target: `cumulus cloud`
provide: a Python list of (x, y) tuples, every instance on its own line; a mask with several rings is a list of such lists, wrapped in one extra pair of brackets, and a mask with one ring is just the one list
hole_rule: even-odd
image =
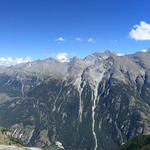
[(125, 54), (118, 53), (117, 56), (124, 56)]
[(69, 62), (69, 61), (68, 57), (67, 59), (68, 53), (60, 53), (56, 55), (57, 60), (61, 62)]
[(60, 37), (56, 40), (59, 41), (64, 41), (66, 40), (62, 37)]
[(88, 41), (88, 42), (93, 43), (95, 43), (95, 40), (93, 38), (89, 38)]
[(140, 50), (145, 53), (146, 52), (148, 51), (146, 49), (142, 49), (144, 50)]
[(136, 40), (150, 40), (150, 24), (145, 23), (147, 22), (142, 21), (141, 20), (140, 25), (134, 25), (134, 26), (130, 33), (129, 34), (130, 37)]
[(28, 56), (25, 58), (18, 58), (14, 59), (11, 57), (5, 57), (7, 58), (3, 57), (0, 57), (0, 64), (3, 65), (8, 65), (6, 66), (15, 65), (17, 64), (30, 62), (33, 60)]
[(0, 62), (4, 62), (8, 60), (7, 59), (3, 57), (1, 57), (0, 60)]
[(82, 42), (82, 39), (78, 37), (76, 37), (75, 40), (80, 42), (81, 40)]

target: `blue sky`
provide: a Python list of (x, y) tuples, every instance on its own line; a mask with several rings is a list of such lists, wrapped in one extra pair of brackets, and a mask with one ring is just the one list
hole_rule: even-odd
[(32, 58), (32, 60), (39, 59), (43, 59), (49, 57), (57, 57), (59, 53), (69, 58), (75, 56), (75, 55), (82, 58), (96, 51), (101, 52), (105, 50), (112, 50), (118, 53), (122, 53), (127, 54), (150, 48), (150, 1), (148, 0), (0, 0), (0, 58), (8, 59), (8, 57), (13, 60), (19, 58), (23, 60), (28, 56)]

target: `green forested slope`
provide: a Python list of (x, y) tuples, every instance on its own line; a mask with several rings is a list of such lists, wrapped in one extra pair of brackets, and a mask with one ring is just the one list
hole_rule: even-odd
[(139, 136), (138, 136), (130, 140), (125, 144), (124, 144), (119, 147), (113, 150), (150, 150), (150, 135), (141, 135)]

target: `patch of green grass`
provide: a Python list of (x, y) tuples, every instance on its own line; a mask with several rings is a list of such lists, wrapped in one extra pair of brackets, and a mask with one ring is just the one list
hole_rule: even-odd
[(1, 127), (0, 128), (0, 145), (15, 145), (21, 147), (23, 146), (23, 142), (16, 139), (12, 137), (10, 132), (7, 128)]

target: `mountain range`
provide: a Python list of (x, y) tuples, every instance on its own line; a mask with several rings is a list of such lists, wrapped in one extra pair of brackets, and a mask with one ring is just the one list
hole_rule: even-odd
[(23, 141), (25, 145), (39, 147), (48, 147), (52, 145), (57, 145), (60, 149), (71, 150), (109, 150), (127, 141), (137, 135), (145, 135), (150, 134), (150, 49), (145, 52), (140, 52), (128, 55), (117, 55), (116, 53), (109, 51), (105, 51), (101, 53), (96, 52), (82, 59), (75, 57), (68, 62), (63, 63), (51, 58), (26, 63), (8, 67), (0, 66), (0, 125), (9, 128), (12, 132), (14, 137)]

